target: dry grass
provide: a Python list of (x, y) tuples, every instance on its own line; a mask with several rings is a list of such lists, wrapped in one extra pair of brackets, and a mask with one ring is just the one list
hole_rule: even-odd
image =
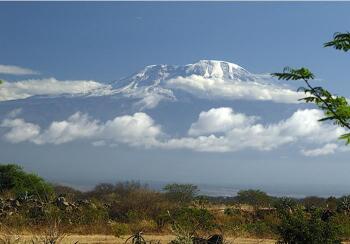
[[(127, 236), (122, 236), (124, 237), (119, 238), (109, 235), (69, 235), (59, 242), (61, 244), (72, 244), (76, 243), (81, 244), (123, 244), (127, 238)], [(273, 240), (263, 240), (244, 238), (239, 238), (235, 239), (231, 238), (227, 238), (227, 243), (238, 244), (272, 244), (276, 242)], [(145, 239), (148, 241), (159, 241), (163, 244), (169, 243), (175, 237), (171, 235), (144, 235)], [(31, 240), (33, 240), (34, 236), (28, 235), (21, 235), (19, 244), (23, 244), (30, 243)]]
[[(124, 236), (120, 238), (115, 237), (111, 235), (69, 235), (59, 242), (59, 244), (75, 244), (73, 243), (82, 244), (124, 244), (128, 236)], [(242, 238), (237, 238), (229, 237), (225, 239), (227, 244), (275, 244), (276, 241), (271, 239), (264, 239)], [(175, 236), (169, 235), (144, 235), (146, 241), (160, 241), (161, 244), (166, 244), (173, 240)], [(24, 244), (33, 243), (32, 240), (38, 236), (26, 235), (15, 235), (16, 238), (19, 237), (19, 242), (14, 242), (17, 244)], [(344, 244), (350, 244), (350, 242), (344, 242)], [(7, 235), (8, 239), (10, 237)]]

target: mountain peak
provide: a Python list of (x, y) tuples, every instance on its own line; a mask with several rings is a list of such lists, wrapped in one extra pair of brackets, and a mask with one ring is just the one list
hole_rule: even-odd
[(158, 85), (159, 84), (166, 80), (178, 77), (201, 76), (205, 78), (218, 78), (228, 80), (250, 80), (252, 75), (246, 70), (240, 66), (236, 64), (224, 61), (214, 60), (200, 60), (194, 63), (185, 65), (167, 65), (165, 64), (149, 65), (145, 67), (141, 70), (133, 75), (121, 80), (113, 84), (114, 88), (120, 88), (128, 86), (129, 88), (137, 86), (137, 87)]
[(189, 64), (184, 66), (186, 73), (191, 75), (193, 74), (202, 76), (206, 78), (216, 78), (233, 79), (237, 78), (237, 75), (242, 77), (242, 74), (248, 74), (248, 72), (240, 66), (230, 62), (215, 60), (199, 60), (199, 61), (193, 64)]

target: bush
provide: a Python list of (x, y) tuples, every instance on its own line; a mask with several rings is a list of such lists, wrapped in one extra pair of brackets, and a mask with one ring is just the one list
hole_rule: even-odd
[(170, 214), (170, 219), (171, 217), (173, 227), (175, 226), (180, 227), (183, 231), (192, 235), (196, 234), (198, 232), (207, 232), (211, 230), (216, 226), (214, 217), (208, 210), (204, 209), (192, 208), (186, 207), (177, 209)]
[(34, 174), (24, 172), (20, 166), (13, 164), (8, 164), (6, 165), (0, 165), (0, 192), (3, 193), (9, 191), (13, 193), (18, 197), (29, 195), (33, 195), (42, 199), (49, 199), (53, 192), (53, 189), (51, 185), (38, 176)]
[(339, 235), (339, 228), (332, 220), (332, 218), (328, 211), (320, 208), (307, 212), (303, 208), (299, 206), (290, 211), (280, 211), (281, 222), (277, 229), (280, 239), (278, 243), (291, 244), (305, 244), (317, 244), (321, 243), (326, 244), (340, 244), (341, 242), (338, 237)]
[(53, 188), (54, 192), (56, 196), (64, 196), (67, 200), (71, 201), (75, 201), (82, 198), (82, 194), (84, 194), (80, 191), (75, 189), (68, 186), (58, 185), (54, 185)]
[(113, 219), (125, 222), (134, 222), (140, 220), (147, 219), (151, 219), (156, 220), (159, 215), (161, 214), (164, 209), (172, 209), (171, 203), (164, 198), (161, 193), (158, 193), (150, 190), (144, 189), (139, 189), (131, 192), (117, 201), (113, 202), (109, 210), (109, 216)]
[(131, 232), (129, 225), (124, 223), (113, 222), (112, 224), (111, 222), (111, 226), (112, 232), (115, 236), (119, 238), (120, 237), (124, 235), (130, 234)]

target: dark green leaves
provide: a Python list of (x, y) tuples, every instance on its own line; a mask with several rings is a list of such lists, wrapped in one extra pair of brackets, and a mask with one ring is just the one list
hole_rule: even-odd
[(350, 34), (349, 32), (345, 33), (340, 33), (338, 32), (334, 34), (334, 39), (324, 44), (324, 47), (333, 47), (338, 50), (341, 50), (346, 52), (350, 50)]
[(282, 73), (273, 73), (272, 76), (274, 76), (281, 80), (305, 80), (314, 79), (314, 75), (311, 72), (311, 71), (306, 68), (303, 67), (299, 69), (293, 69), (289, 67), (285, 67)]

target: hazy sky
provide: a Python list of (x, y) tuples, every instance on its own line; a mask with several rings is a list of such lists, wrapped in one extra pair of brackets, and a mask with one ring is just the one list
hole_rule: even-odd
[[(80, 3), (59, 2), (51, 3), (1, 3), (0, 5), (0, 65), (12, 65), (35, 71), (45, 78), (54, 77), (59, 80), (93, 80), (101, 82), (110, 82), (129, 75), (150, 64), (172, 64), (183, 65), (203, 59), (223, 60), (237, 64), (256, 74), (281, 71), (284, 66), (298, 67), (303, 66), (309, 67), (332, 91), (350, 97), (349, 69), (350, 61), (349, 54), (322, 47), (323, 43), (331, 39), (335, 31), (350, 31), (350, 3), (332, 3), (300, 2), (280, 3), (276, 2), (174, 3), (161, 2), (149, 3), (130, 2)], [(117, 149), (86, 146), (73, 142), (69, 144), (40, 146), (27, 143), (13, 144), (2, 141), (0, 158), (1, 162), (18, 162), (27, 169), (36, 171), (52, 180), (80, 184), (89, 184), (107, 180), (111, 181), (129, 179), (163, 181), (180, 181), (225, 184), (251, 184), (257, 187), (286, 184), (305, 185), (319, 184), (350, 186), (348, 174), (350, 170), (349, 153), (342, 153), (318, 157), (306, 157), (295, 153), (294, 149), (286, 147), (272, 153), (243, 151), (218, 154), (177, 150), (167, 151), (122, 146)], [(12, 75), (5, 72), (2, 66), (1, 78), (12, 82), (35, 77), (29, 70), (16, 70), (28, 75)]]

